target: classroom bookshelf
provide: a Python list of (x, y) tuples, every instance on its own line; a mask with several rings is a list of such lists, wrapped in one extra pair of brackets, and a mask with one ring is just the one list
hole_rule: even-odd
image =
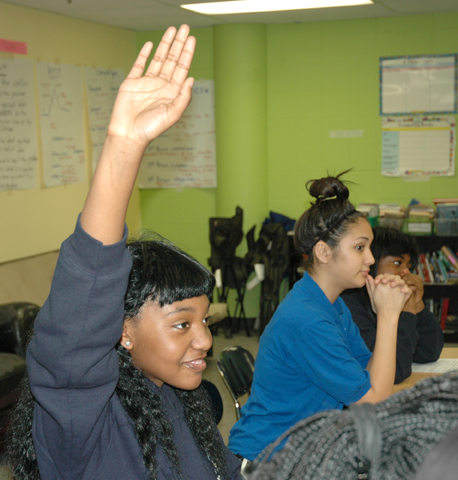
[[(442, 314), (441, 309), (444, 303), (444, 299), (449, 299), (447, 315), (444, 331), (445, 341), (448, 342), (458, 343), (458, 280), (449, 280), (446, 282), (439, 282), (435, 281), (429, 282), (424, 282), (424, 294), (425, 304), (433, 304), (439, 321), (441, 320)], [(449, 247), (456, 254), (458, 251), (458, 236), (441, 236), (439, 235), (423, 236), (418, 235), (416, 239), (421, 253), (429, 253), (438, 252), (444, 245)]]

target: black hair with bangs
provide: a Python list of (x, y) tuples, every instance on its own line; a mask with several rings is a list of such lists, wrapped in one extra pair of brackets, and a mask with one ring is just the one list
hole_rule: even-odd
[(370, 248), (376, 262), (370, 267), (370, 274), (375, 278), (377, 272), (380, 259), (387, 256), (399, 257), (409, 253), (411, 261), (411, 270), (415, 269), (418, 264), (419, 258), (419, 248), (414, 236), (404, 233), (390, 227), (375, 227), (373, 230), (374, 238)]
[(161, 307), (182, 300), (205, 295), (211, 300), (212, 293), (215, 286), (215, 279), (212, 273), (192, 257), (181, 250), (176, 246), (159, 235), (155, 234), (149, 234), (129, 242), (127, 247), (132, 257), (133, 264), (129, 279), (125, 300), (125, 318), (135, 317), (145, 302), (149, 301), (157, 303)]

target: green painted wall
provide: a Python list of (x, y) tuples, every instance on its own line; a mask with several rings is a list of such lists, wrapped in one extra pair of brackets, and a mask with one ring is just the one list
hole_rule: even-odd
[[(381, 177), (381, 119), (379, 115), (379, 57), (405, 55), (451, 53), (458, 52), (458, 14), (443, 14), (280, 25), (273, 25), (268, 27), (268, 135), (269, 209), (297, 218), (308, 207), (310, 199), (305, 189), (306, 180), (353, 168), (347, 178), (358, 185), (350, 185), (351, 199), (355, 204), (362, 202), (397, 202), (407, 205), (413, 197), (430, 204), (434, 196), (456, 196), (458, 189), (457, 177), (436, 177), (427, 182), (407, 182), (400, 178)], [(364, 129), (363, 138), (329, 138), (329, 130), (349, 130)]]

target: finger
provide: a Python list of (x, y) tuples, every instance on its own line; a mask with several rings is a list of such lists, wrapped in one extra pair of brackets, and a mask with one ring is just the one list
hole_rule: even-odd
[(144, 71), (147, 60), (152, 50), (153, 46), (153, 42), (146, 42), (143, 46), (138, 55), (136, 60), (127, 77), (128, 78), (138, 78), (142, 76)]
[(163, 66), (175, 37), (176, 31), (176, 27), (169, 27), (164, 34), (155, 52), (153, 57), (147, 70), (146, 75), (151, 76), (158, 76)]
[(192, 89), (194, 82), (194, 78), (189, 78), (183, 85), (178, 95), (173, 102), (169, 107), (173, 113), (174, 121), (178, 121), (189, 104), (191, 100), (192, 94)]
[[(153, 70), (151, 70), (151, 74), (159, 76), (168, 81), (170, 80), (180, 59), (188, 38), (190, 28), (186, 25), (182, 25), (178, 31), (172, 43), (167, 44), (168, 38), (163, 42), (163, 47), (160, 51), (158, 46), (158, 53), (160, 53), (161, 57), (153, 66)], [(148, 76), (150, 73), (150, 69), (148, 69)], [(190, 59), (189, 61), (188, 70), (190, 65)], [(192, 53), (190, 58), (192, 59)]]
[(181, 88), (181, 86), (186, 79), (188, 75), (191, 64), (193, 57), (196, 43), (196, 39), (193, 37), (188, 37), (186, 41), (185, 45), (175, 69), (172, 75), (171, 82)]
[(372, 292), (374, 285), (374, 280), (372, 276), (368, 275), (366, 278), (366, 287), (369, 293), (373, 293)]
[(398, 276), (396, 275), (394, 279), (392, 279), (391, 285), (394, 287), (402, 287), (406, 285), (406, 282)]

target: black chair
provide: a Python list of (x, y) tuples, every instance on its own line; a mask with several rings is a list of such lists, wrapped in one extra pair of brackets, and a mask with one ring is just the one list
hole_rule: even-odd
[[(13, 404), (16, 400), (18, 395), (17, 388), (26, 370), (25, 352), (33, 326), (33, 322), (40, 308), (40, 307), (34, 304), (23, 302), (17, 302), (13, 303), (0, 305), (0, 440), (1, 440), (7, 428), (9, 411)], [(2, 446), (0, 441), (0, 452)]]
[(210, 233), (211, 256), (208, 260), (209, 265), (213, 273), (220, 269), (221, 275), (222, 286), (217, 289), (218, 302), (227, 303), (230, 289), (236, 289), (236, 298), (234, 315), (228, 314), (228, 318), (232, 318), (231, 332), (226, 333), (227, 338), (230, 338), (230, 333), (238, 331), (240, 321), (244, 321), (247, 336), (250, 335), (248, 324), (244, 308), (244, 297), (246, 290), (246, 282), (252, 270), (251, 265), (248, 265), (245, 259), (236, 256), (236, 249), (243, 239), (243, 209), (237, 206), (235, 216), (230, 218), (220, 217), (210, 217)]
[(217, 368), (234, 402), (236, 413), (236, 420), (240, 419), (241, 415), (241, 408), (238, 400), (242, 395), (251, 393), (251, 387), (253, 379), (254, 365), (254, 359), (251, 353), (242, 347), (238, 346), (233, 346), (225, 349), (220, 353), (217, 359)]
[(289, 239), (282, 223), (278, 222), (275, 223), (271, 222), (263, 225), (258, 239), (254, 247), (254, 251), (250, 258), (253, 264), (260, 263), (265, 265), (265, 277), (261, 284), (260, 309), (259, 315), (260, 323), (257, 335), (261, 336), (265, 328), (271, 319), (277, 308), (280, 302), (280, 289), (283, 279), (287, 277), (290, 258), (289, 243)]

